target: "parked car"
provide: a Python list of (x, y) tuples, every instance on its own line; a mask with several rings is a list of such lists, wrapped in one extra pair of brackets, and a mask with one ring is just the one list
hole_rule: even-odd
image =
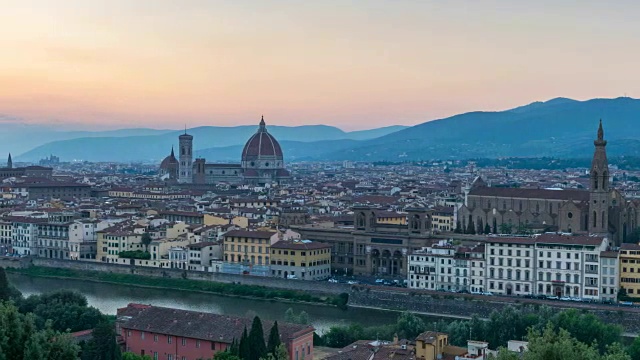
[(338, 283), (338, 280), (334, 279), (335, 278), (330, 278), (328, 281), (328, 282), (333, 283)]
[(572, 299), (573, 298), (566, 296), (560, 297), (560, 300), (563, 301), (571, 301)]
[(489, 296), (493, 296), (493, 293), (491, 292), (483, 292), (482, 295)]
[(376, 279), (375, 282), (377, 284), (383, 284), (384, 282), (384, 280), (382, 279)]
[(353, 285), (358, 284), (358, 281), (354, 280), (350, 280), (346, 282), (348, 283), (346, 284)]
[(557, 296), (547, 296), (546, 299), (549, 300), (557, 300), (560, 298)]

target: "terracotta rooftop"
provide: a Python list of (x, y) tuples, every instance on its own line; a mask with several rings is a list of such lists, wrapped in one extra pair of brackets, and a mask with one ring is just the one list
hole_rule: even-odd
[[(148, 332), (212, 341), (229, 344), (235, 339), (239, 339), (245, 327), (249, 330), (253, 319), (209, 313), (200, 312), (137, 304), (129, 304), (127, 308), (119, 309), (117, 313), (121, 327), (125, 329), (130, 329)], [(313, 326), (278, 322), (278, 328), (283, 342), (314, 331)], [(263, 332), (267, 337), (273, 325), (272, 321), (262, 320)]]

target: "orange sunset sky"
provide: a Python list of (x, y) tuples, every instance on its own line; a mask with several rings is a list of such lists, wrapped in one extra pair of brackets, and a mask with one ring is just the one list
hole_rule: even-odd
[(55, 123), (87, 129), (132, 127), (179, 128), (183, 126), (255, 124), (263, 113), (268, 123), (282, 125), (325, 124), (351, 130), (398, 124), (409, 125), (472, 110), (499, 110), (560, 96), (582, 100), (595, 97), (640, 96), (640, 20), (640, 1), (436, 1), (368, 0), (364, 1), (186, 0), (69, 0), (59, 1), (0, 0), (0, 114), (32, 123)]

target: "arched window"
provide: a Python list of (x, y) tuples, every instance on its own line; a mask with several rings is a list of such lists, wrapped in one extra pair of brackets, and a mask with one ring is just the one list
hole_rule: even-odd
[(593, 211), (593, 219), (592, 224), (593, 222), (593, 227), (597, 227), (597, 216), (596, 211)]
[(601, 227), (604, 229), (606, 229), (606, 223), (605, 225), (606, 220), (605, 211), (602, 211), (601, 220), (601, 225), (602, 223)]
[(594, 190), (597, 190), (598, 188), (598, 176), (597, 172), (594, 172), (593, 174), (593, 178)]

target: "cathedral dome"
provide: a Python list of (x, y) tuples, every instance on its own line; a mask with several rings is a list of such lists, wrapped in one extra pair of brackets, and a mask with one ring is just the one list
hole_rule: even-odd
[(272, 135), (267, 132), (264, 118), (262, 118), (258, 131), (249, 139), (244, 147), (242, 154), (242, 161), (252, 161), (264, 159), (281, 160), (283, 159), (283, 154), (279, 143)]
[(177, 178), (179, 166), (179, 163), (174, 154), (173, 147), (171, 153), (171, 154), (162, 160), (159, 171), (160, 175), (164, 175), (168, 174), (170, 179), (174, 179)]
[(174, 166), (178, 166), (178, 161), (175, 157), (173, 149), (170, 155), (163, 159), (163, 160), (160, 165), (160, 169), (166, 170)]

